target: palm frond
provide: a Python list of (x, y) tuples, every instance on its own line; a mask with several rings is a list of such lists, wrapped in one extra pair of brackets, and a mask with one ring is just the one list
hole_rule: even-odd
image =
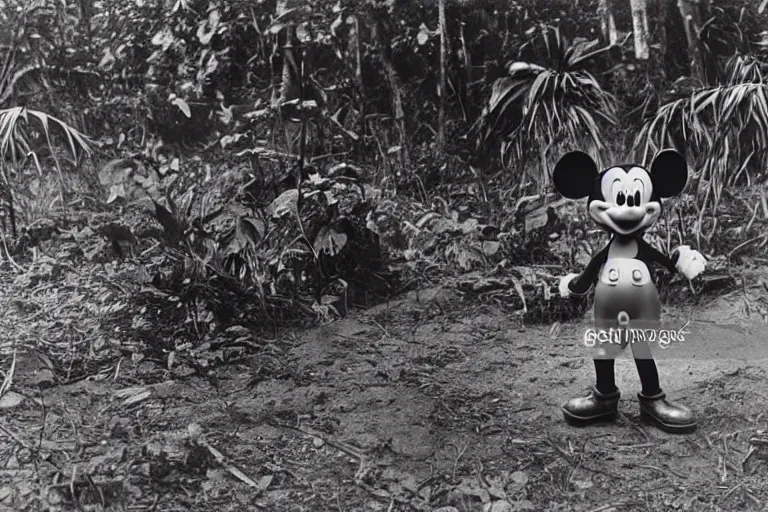
[(25, 126), (29, 123), (30, 116), (38, 120), (45, 136), (50, 145), (51, 139), (52, 125), (58, 126), (65, 135), (70, 152), (75, 156), (83, 152), (88, 155), (92, 154), (92, 147), (93, 141), (84, 134), (65, 122), (44, 112), (23, 107), (14, 107), (0, 110), (0, 160), (7, 160), (9, 153), (13, 163), (18, 160), (18, 152), (21, 147), (28, 151), (30, 144), (23, 131)]
[[(554, 144), (567, 141), (572, 145), (586, 144), (600, 151), (606, 147), (603, 131), (604, 125), (616, 124), (617, 104), (616, 98), (606, 91), (595, 77), (585, 70), (585, 66), (611, 47), (597, 48), (598, 41), (577, 40), (571, 44), (556, 27), (542, 33), (547, 62), (547, 66), (526, 62), (514, 62), (509, 65), (509, 76), (498, 79), (494, 84), (492, 93), (485, 112), (486, 137), (500, 135), (505, 141), (502, 145), (502, 161), (509, 161), (510, 157), (520, 160), (533, 151), (541, 159)], [(546, 172), (542, 161), (541, 172)]]
[[(706, 210), (715, 211), (725, 188), (735, 185), (741, 179), (749, 181), (749, 168), (765, 169), (768, 164), (768, 84), (763, 83), (761, 67), (754, 59), (737, 56), (729, 60), (725, 68), (727, 72), (725, 83), (715, 86), (697, 88), (685, 96), (670, 100), (660, 106), (655, 115), (647, 119), (635, 140), (635, 149), (643, 155), (643, 162), (655, 151), (671, 143), (671, 134), (676, 133), (686, 141), (694, 168), (698, 170), (699, 226)], [(714, 234), (714, 227), (708, 238)]]

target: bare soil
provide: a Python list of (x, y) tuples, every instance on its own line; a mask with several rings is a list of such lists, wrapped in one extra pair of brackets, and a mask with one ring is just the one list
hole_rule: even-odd
[(668, 307), (665, 316), (688, 325), (689, 339), (657, 357), (662, 385), (669, 397), (695, 409), (701, 422), (695, 434), (672, 435), (640, 422), (636, 395), (640, 385), (629, 353), (617, 362), (617, 382), (623, 394), (618, 421), (577, 429), (564, 423), (559, 405), (592, 385), (594, 368), (579, 340), (590, 319), (560, 326), (522, 326), (520, 320), (499, 308), (479, 305), (446, 286), (421, 291), (312, 330), (288, 333), (267, 342), (268, 350), (200, 377), (147, 379), (165, 371), (160, 363), (124, 361), (117, 371), (67, 385), (47, 385), (40, 357), (18, 355), (12, 392), (0, 400), (0, 501), (8, 510), (325, 511), (620, 511), (662, 510), (723, 511), (768, 509), (768, 326), (758, 311), (766, 293), (746, 297), (742, 290), (701, 305)]

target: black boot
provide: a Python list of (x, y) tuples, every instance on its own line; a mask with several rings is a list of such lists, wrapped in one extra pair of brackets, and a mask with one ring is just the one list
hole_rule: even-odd
[(620, 391), (617, 389), (611, 393), (601, 393), (596, 387), (592, 387), (588, 395), (581, 397), (573, 398), (563, 405), (562, 408), (566, 421), (574, 423), (590, 423), (598, 421), (612, 420), (616, 418), (618, 411), (618, 404), (620, 397)]
[(696, 429), (697, 423), (694, 413), (687, 407), (666, 400), (666, 395), (662, 390), (656, 394), (651, 396), (647, 396), (642, 393), (638, 393), (638, 397), (640, 404), (640, 408), (641, 418), (652, 422), (662, 430), (673, 433), (679, 433), (690, 432)]

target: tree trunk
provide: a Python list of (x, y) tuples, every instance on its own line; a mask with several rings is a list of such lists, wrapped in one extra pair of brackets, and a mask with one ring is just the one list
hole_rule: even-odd
[(295, 58), (294, 45), (296, 30), (294, 24), (288, 24), (285, 29), (285, 43), (283, 46), (283, 64), (281, 77), (280, 94), (280, 103), (296, 99), (301, 96), (301, 90), (302, 86), (299, 68)]
[(360, 26), (359, 17), (355, 15), (353, 27), (354, 33), (352, 40), (354, 45), (355, 67), (355, 74), (357, 82), (359, 97), (359, 115), (360, 119), (359, 124), (359, 131), (358, 148), (361, 152), (364, 148), (366, 129), (366, 109), (365, 90), (362, 72), (362, 55), (360, 33)]
[(699, 33), (702, 23), (699, 2), (698, 0), (679, 0), (678, 5), (683, 21), (686, 36), (688, 43), (688, 51), (691, 70), (691, 74), (699, 79), (702, 83), (706, 83), (706, 79), (702, 54), (699, 42)]
[(459, 27), (460, 29), (459, 33), (461, 45), (461, 56), (465, 74), (464, 72), (465, 84), (461, 89), (460, 98), (464, 121), (466, 122), (468, 118), (466, 105), (470, 104), (471, 93), (471, 89), (473, 77), (471, 57), (464, 33), (465, 22), (461, 22)]
[(666, 63), (667, 52), (668, 48), (666, 22), (667, 24), (668, 0), (662, 0), (659, 7), (658, 14), (656, 17), (658, 29), (658, 38), (660, 50), (659, 53), (662, 63)]
[(618, 35), (614, 17), (611, 8), (611, 0), (599, 0), (598, 14), (599, 14), (601, 22), (601, 29), (604, 37), (608, 40), (609, 44), (613, 45), (618, 42)]
[(401, 86), (392, 61), (390, 44), (387, 37), (383, 21), (380, 17), (376, 17), (373, 27), (380, 56), (391, 92), (395, 123), (398, 130), (401, 160), (402, 164), (407, 167), (409, 163), (408, 148), (404, 118), (405, 118), (403, 106)]
[[(292, 23), (288, 23), (284, 29), (277, 34), (273, 54), (273, 71), (280, 62), (276, 62), (278, 49), (282, 41), (281, 64), (281, 68), (279, 84), (273, 79), (273, 86), (279, 87), (279, 96), (273, 91), (272, 106), (275, 107), (287, 101), (293, 100), (300, 96), (300, 88), (301, 86), (299, 72), (295, 57), (294, 48), (296, 29)], [(287, 12), (287, 0), (278, 0), (276, 7), (276, 18)]]
[(447, 26), (445, 12), (445, 0), (438, 0), (440, 42), (440, 74), (439, 97), (438, 136), (438, 146), (439, 150), (443, 155), (445, 148), (445, 107), (447, 91), (446, 69), (447, 65), (448, 45), (448, 41)]
[(647, 5), (646, 0), (630, 0), (631, 11), (632, 13), (635, 53), (636, 58), (642, 60), (649, 60), (648, 28)]

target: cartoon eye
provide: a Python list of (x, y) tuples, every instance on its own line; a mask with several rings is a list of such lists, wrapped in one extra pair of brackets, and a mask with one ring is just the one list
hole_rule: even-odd
[(641, 202), (645, 195), (645, 185), (640, 179), (634, 179), (634, 188), (635, 202), (636, 206), (639, 206)]
[(626, 198), (626, 197), (623, 191), (619, 191), (617, 194), (616, 199), (616, 203), (619, 207), (620, 206), (624, 205)]
[(634, 194), (633, 195), (631, 191), (628, 191), (627, 196), (627, 202), (628, 206), (632, 207), (637, 205)]

